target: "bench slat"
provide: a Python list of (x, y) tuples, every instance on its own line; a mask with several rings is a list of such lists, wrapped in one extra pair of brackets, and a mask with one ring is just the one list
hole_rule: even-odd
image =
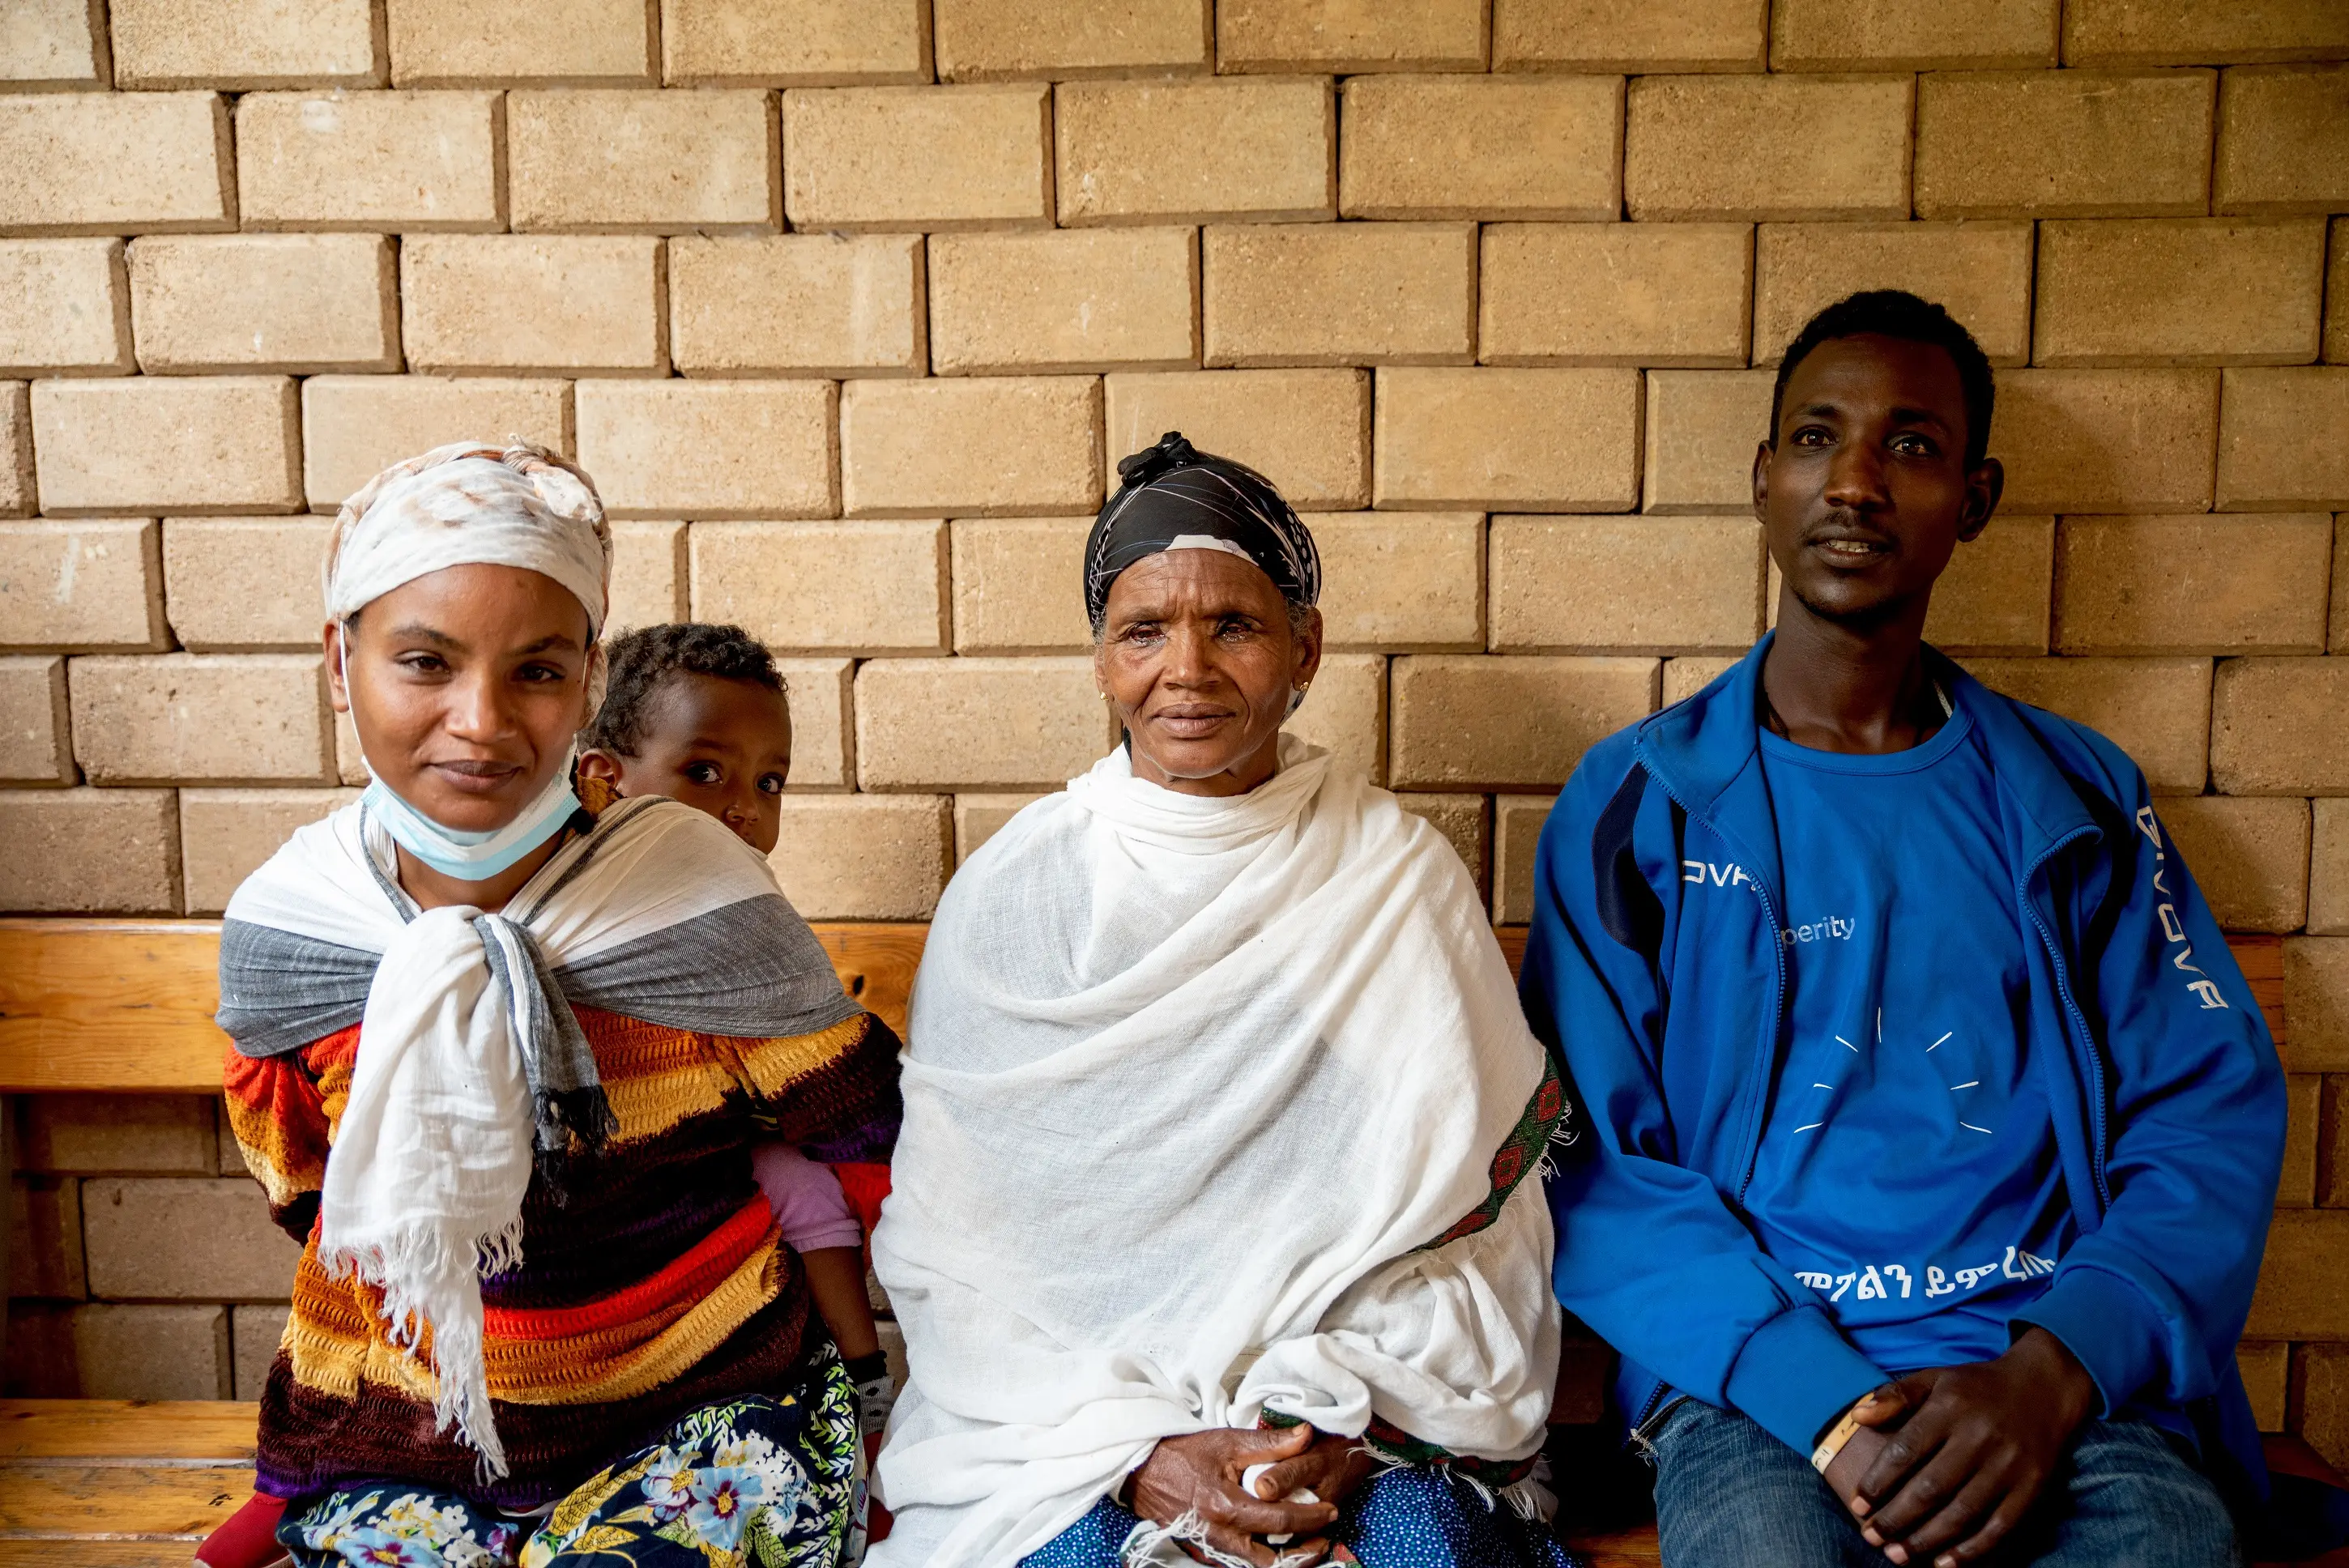
[(110, 1535), (199, 1541), (243, 1506), (252, 1494), (254, 1472), (250, 1464), (160, 1468), (62, 1461), (11, 1461), (0, 1467), (0, 1532), (19, 1537)]
[(207, 1460), (250, 1464), (255, 1453), (258, 1405), (249, 1401), (123, 1401), (62, 1399), (0, 1400), (0, 1460)]
[(193, 1544), (185, 1539), (110, 1540), (40, 1538), (11, 1540), (0, 1536), (0, 1568), (189, 1568)]

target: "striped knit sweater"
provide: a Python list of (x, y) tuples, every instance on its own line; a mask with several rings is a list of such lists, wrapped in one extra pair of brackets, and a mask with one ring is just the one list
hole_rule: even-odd
[(485, 1484), (474, 1451), (433, 1426), (434, 1377), (429, 1360), (390, 1343), (376, 1287), (327, 1276), (317, 1261), (316, 1222), (324, 1167), (347, 1097), (360, 1030), (355, 1026), (274, 1058), (226, 1055), (226, 1104), (233, 1131), (281, 1225), (303, 1243), (288, 1325), (263, 1394), (257, 1468), (260, 1491), (288, 1499), (361, 1479), (408, 1480), (506, 1509), (531, 1510), (561, 1497), (699, 1405), (748, 1392), (785, 1392), (800, 1379), (804, 1339), (822, 1339), (798, 1257), (785, 1245), (750, 1170), (753, 1140), (781, 1136), (821, 1161), (885, 1161), (900, 1119), (895, 1035), (863, 1012), (820, 1033), (783, 1038), (740, 1038), (680, 1031), (607, 1012), (576, 1008), (620, 1130), (598, 1155), (572, 1161), (559, 1204), (534, 1177), (523, 1205), (523, 1264), (483, 1281), (486, 1372), (512, 1473)]

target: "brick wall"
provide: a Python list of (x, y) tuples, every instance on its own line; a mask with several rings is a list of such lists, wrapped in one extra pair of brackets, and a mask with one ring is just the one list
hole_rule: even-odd
[[(960, 856), (1021, 803), (1091, 762), (1109, 738), (1084, 666), (1076, 556), (1115, 459), (1173, 427), (1265, 469), (1310, 517), (1329, 562), (1332, 659), (1296, 727), (1392, 784), (1458, 843), (1503, 920), (1524, 920), (1542, 810), (1591, 740), (1699, 685), (1765, 625), (1772, 583), (1744, 492), (1775, 355), (1811, 310), (1857, 286), (1902, 284), (1949, 303), (2000, 365), (2007, 511), (1943, 584), (1930, 632), (1991, 683), (2100, 726), (2143, 762), (2226, 924), (2285, 934), (2295, 1135), (2247, 1365), (2262, 1415), (2349, 1463), (2349, 13), (2334, 0), (12, 0), (0, 7), (0, 909), (128, 914), (216, 913), (246, 869), (360, 779), (320, 691), (315, 566), (325, 514), (381, 464), (450, 438), (520, 434), (575, 453), (620, 521), (618, 621), (740, 620), (789, 657), (800, 744), (777, 870), (812, 917), (923, 918)], [(286, 1259), (202, 1102), (55, 1099), (20, 1105), (12, 1386), (50, 1392), (246, 1393), (283, 1304)]]

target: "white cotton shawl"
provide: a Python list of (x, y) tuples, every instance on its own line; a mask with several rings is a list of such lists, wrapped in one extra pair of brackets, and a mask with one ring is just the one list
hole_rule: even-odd
[(966, 863), (940, 903), (914, 993), (893, 1191), (874, 1238), (874, 1262), (905, 1330), (912, 1375), (878, 1464), (878, 1491), (897, 1522), (867, 1559), (876, 1568), (1013, 1564), (1073, 1522), (1163, 1438), (1283, 1413), (1352, 1436), (1378, 1415), (1420, 1439), (1481, 1458), (1520, 1459), (1538, 1448), (1556, 1379), (1559, 1315), (1549, 1287), (1552, 1232), (1537, 1179), (1524, 1180), (1489, 1226), (1439, 1247), (1428, 1245), (1493, 1196), (1492, 1165), (1543, 1081), (1546, 1068), (1472, 882), (1444, 839), (1322, 751), (1284, 737), (1279, 773), (1247, 797), (1186, 797), (1133, 779), (1123, 750), (1014, 819)]
[[(465, 905), (419, 912), (396, 885), (389, 837), (357, 803), (304, 828), (239, 889), (226, 911), (227, 929), (266, 927), (312, 944), (293, 955), (323, 970), (335, 950), (380, 954), (367, 990), (352, 1081), (324, 1174), (317, 1257), (331, 1274), (349, 1271), (384, 1290), (384, 1315), (397, 1341), (415, 1346), (429, 1326), (438, 1418), (480, 1451), (490, 1476), (506, 1473), (485, 1376), (481, 1275), (521, 1262), (523, 1202), (533, 1168), (533, 1109), (524, 1055), (547, 1049), (562, 993), (546, 995), (545, 972), (619, 953), (684, 923), (781, 898), (764, 861), (711, 817), (666, 799), (649, 797), (609, 808), (593, 833), (566, 843), (496, 915)], [(248, 1002), (222, 988), (232, 1009)]]

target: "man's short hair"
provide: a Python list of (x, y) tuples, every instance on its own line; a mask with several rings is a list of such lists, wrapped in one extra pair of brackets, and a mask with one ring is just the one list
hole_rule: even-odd
[(768, 649), (738, 625), (698, 623), (671, 623), (633, 630), (607, 645), (608, 686), (603, 705), (580, 738), (581, 747), (634, 758), (644, 738), (647, 707), (663, 683), (677, 676), (696, 675), (753, 683), (782, 696), (786, 688)]
[(1868, 335), (1939, 346), (1951, 357), (1960, 378), (1966, 411), (1965, 465), (1970, 470), (1982, 463), (1986, 455), (1994, 400), (1993, 373), (1986, 356), (1970, 332), (1941, 306), (1904, 290), (1876, 290), (1854, 294), (1819, 311), (1801, 330), (1787, 347), (1778, 366), (1773, 393), (1769, 441), (1776, 441), (1785, 390), (1797, 365), (1823, 342)]

